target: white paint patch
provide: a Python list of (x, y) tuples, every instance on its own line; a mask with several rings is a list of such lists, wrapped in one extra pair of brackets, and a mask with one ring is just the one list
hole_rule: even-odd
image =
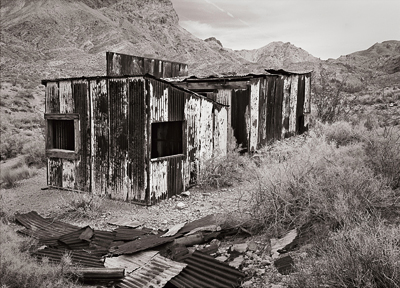
[(252, 80), (251, 86), (250, 105), (250, 121), (249, 125), (250, 131), (250, 142), (248, 143), (249, 151), (255, 151), (257, 148), (258, 140), (258, 136), (259, 114), (259, 104), (260, 84), (260, 80), (258, 79), (256, 80)]
[(72, 88), (71, 81), (60, 81), (59, 84), (60, 107), (60, 113), (74, 113), (74, 101), (72, 95)]
[(291, 133), (295, 133), (296, 131), (296, 111), (297, 107), (298, 87), (298, 75), (292, 75), (291, 77), (292, 79), (290, 95), (290, 108), (289, 127), (289, 132)]
[(161, 197), (162, 195), (167, 193), (168, 186), (167, 179), (167, 172), (168, 162), (169, 161), (166, 160), (162, 161), (155, 161), (150, 163), (150, 200), (154, 197), (157, 199)]
[(75, 181), (76, 167), (75, 162), (76, 161), (72, 160), (63, 159), (62, 172), (62, 187), (64, 188), (75, 189)]

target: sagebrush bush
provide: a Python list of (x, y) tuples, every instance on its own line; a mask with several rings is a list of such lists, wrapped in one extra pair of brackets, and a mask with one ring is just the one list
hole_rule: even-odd
[(381, 131), (377, 131), (371, 132), (365, 140), (366, 152), (368, 159), (368, 164), (375, 173), (385, 178), (390, 186), (395, 189), (400, 187), (400, 131), (393, 128), (386, 128)]
[(25, 155), (25, 160), (26, 164), (31, 165), (29, 166), (34, 165), (38, 167), (41, 167), (45, 165), (47, 159), (45, 153), (45, 148), (44, 141), (43, 137), (37, 137), (33, 139), (35, 140), (30, 141), (24, 145), (21, 151), (22, 154)]
[(399, 243), (400, 225), (390, 227), (386, 226), (380, 222), (370, 222), (361, 223), (358, 227), (346, 228), (338, 232), (334, 233), (325, 241), (320, 243), (318, 247), (314, 247), (308, 256), (297, 263), (296, 268), (299, 271), (293, 275), (290, 287), (354, 287), (379, 288), (383, 287), (388, 288), (398, 288), (400, 284), (400, 248)]
[(64, 262), (57, 265), (44, 261), (40, 263), (29, 255), (29, 249), (36, 243), (29, 238), (20, 236), (9, 227), (0, 221), (0, 272), (0, 287), (20, 288), (65, 287), (81, 287), (73, 279), (71, 275), (75, 275), (75, 268)]
[(328, 144), (324, 138), (313, 135), (294, 156), (284, 163), (271, 164), (267, 161), (252, 173), (258, 177), (251, 189), (253, 205), (252, 215), (258, 225), (276, 235), (290, 228), (299, 227), (315, 217), (326, 221), (338, 223), (342, 225), (353, 225), (361, 222), (369, 215), (376, 213), (375, 206), (392, 201), (393, 197), (393, 191), (385, 186), (379, 179), (375, 177), (373, 172), (365, 163), (366, 158), (362, 143), (354, 144), (337, 148), (335, 144)]
[(252, 160), (247, 156), (241, 156), (237, 150), (228, 151), (228, 152), (225, 156), (215, 157), (206, 161), (198, 174), (197, 184), (205, 188), (219, 188), (232, 186), (234, 184), (248, 179), (249, 174), (247, 173), (254, 164)]
[(37, 168), (35, 167), (28, 167), (25, 163), (20, 166), (16, 167), (17, 168), (13, 167), (2, 168), (1, 171), (0, 177), (0, 181), (6, 188), (10, 188), (14, 186), (18, 181), (32, 177), (37, 174)]

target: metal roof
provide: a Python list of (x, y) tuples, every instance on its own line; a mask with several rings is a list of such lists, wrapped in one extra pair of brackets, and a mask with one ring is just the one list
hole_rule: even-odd
[(177, 287), (181, 288), (198, 287), (240, 287), (241, 279), (245, 277), (245, 274), (231, 267), (227, 264), (219, 261), (199, 251), (195, 251), (191, 256), (187, 257), (184, 261), (188, 265), (181, 273), (169, 281), (166, 287)]
[(176, 262), (164, 257), (160, 255), (156, 255), (148, 264), (141, 267), (125, 277), (123, 281), (116, 286), (123, 288), (142, 288), (146, 287), (161, 288), (171, 279), (180, 273), (187, 265), (187, 264)]
[(265, 71), (271, 74), (284, 75), (298, 75), (307, 74), (313, 72), (313, 70), (296, 71), (292, 71), (281, 69), (265, 69)]
[(153, 232), (153, 230), (148, 228), (137, 229), (129, 227), (119, 227), (114, 230), (116, 234), (114, 241), (129, 241), (134, 240), (144, 235), (149, 234)]

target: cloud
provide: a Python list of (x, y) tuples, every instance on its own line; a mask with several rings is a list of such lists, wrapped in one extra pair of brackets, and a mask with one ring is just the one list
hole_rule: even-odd
[(235, 17), (230, 13), (230, 12), (226, 12), (228, 16), (229, 16), (233, 18)]

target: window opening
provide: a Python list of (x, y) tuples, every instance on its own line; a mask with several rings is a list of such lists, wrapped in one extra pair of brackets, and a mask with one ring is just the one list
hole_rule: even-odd
[(151, 148), (151, 159), (179, 154), (183, 154), (183, 146), (182, 133), (183, 121), (175, 121), (171, 122), (166, 122), (152, 123)]
[(75, 141), (74, 120), (48, 120), (52, 122), (51, 124), (52, 128), (52, 145), (51, 149), (55, 149), (70, 150), (74, 151), (75, 149)]

